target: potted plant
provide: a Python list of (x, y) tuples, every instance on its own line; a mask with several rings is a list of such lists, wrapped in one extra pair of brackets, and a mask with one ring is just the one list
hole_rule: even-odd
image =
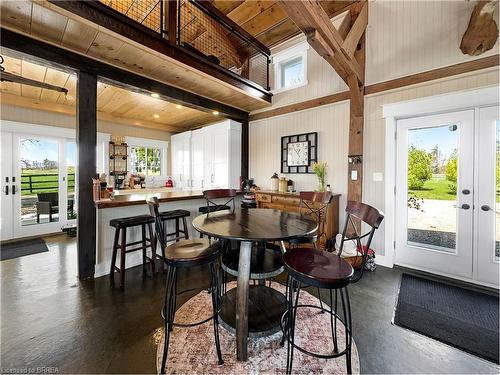
[(327, 163), (325, 162), (315, 162), (312, 167), (313, 171), (316, 175), (318, 179), (318, 190), (321, 192), (325, 191), (326, 187), (326, 175)]

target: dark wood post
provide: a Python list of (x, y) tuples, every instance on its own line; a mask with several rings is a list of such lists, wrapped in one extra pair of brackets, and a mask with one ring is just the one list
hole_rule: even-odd
[(245, 179), (249, 178), (249, 120), (245, 120), (241, 122), (242, 126), (241, 141), (241, 176)]
[(76, 117), (76, 137), (78, 153), (78, 212), (77, 216), (78, 236), (77, 246), (78, 256), (78, 275), (80, 279), (90, 278), (94, 276), (96, 259), (96, 209), (94, 203), (92, 189), (92, 179), (96, 174), (96, 153), (97, 131), (97, 75), (81, 71), (78, 73), (77, 92)]

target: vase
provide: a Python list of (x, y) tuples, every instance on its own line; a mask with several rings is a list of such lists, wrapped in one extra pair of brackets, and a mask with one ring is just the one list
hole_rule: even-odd
[(318, 191), (320, 192), (324, 192), (326, 189), (326, 185), (324, 180), (320, 179), (318, 181)]

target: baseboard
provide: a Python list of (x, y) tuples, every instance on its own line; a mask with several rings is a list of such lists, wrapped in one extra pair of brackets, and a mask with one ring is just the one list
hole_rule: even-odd
[(392, 260), (388, 257), (383, 255), (380, 255), (376, 254), (375, 259), (375, 263), (378, 265), (390, 268), (393, 268), (394, 264)]

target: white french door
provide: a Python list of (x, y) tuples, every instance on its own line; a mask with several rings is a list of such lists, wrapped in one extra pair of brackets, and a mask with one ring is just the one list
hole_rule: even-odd
[(2, 148), (12, 150), (7, 159), (2, 156), (2, 240), (25, 237), (57, 232), (65, 225), (76, 222), (76, 194), (75, 189), (76, 173), (76, 145), (73, 139), (32, 134), (2, 132)]
[(478, 131), (477, 164), (477, 198), (475, 204), (477, 216), (476, 268), (477, 280), (486, 283), (499, 285), (500, 239), (500, 123), (500, 106), (493, 106), (479, 109), (478, 119), (479, 127)]
[(397, 130), (396, 239), (395, 261), (399, 264), (435, 272), (466, 278), (472, 278), (473, 230), (473, 166), (474, 110), (400, 120), (397, 124)]
[(488, 107), (406, 119), (397, 121), (396, 184), (396, 226), (395, 263), (405, 266), (456, 278), (494, 285), (498, 285), (498, 257), (500, 234), (499, 205), (498, 207), (500, 182), (499, 133), (498, 107)]

